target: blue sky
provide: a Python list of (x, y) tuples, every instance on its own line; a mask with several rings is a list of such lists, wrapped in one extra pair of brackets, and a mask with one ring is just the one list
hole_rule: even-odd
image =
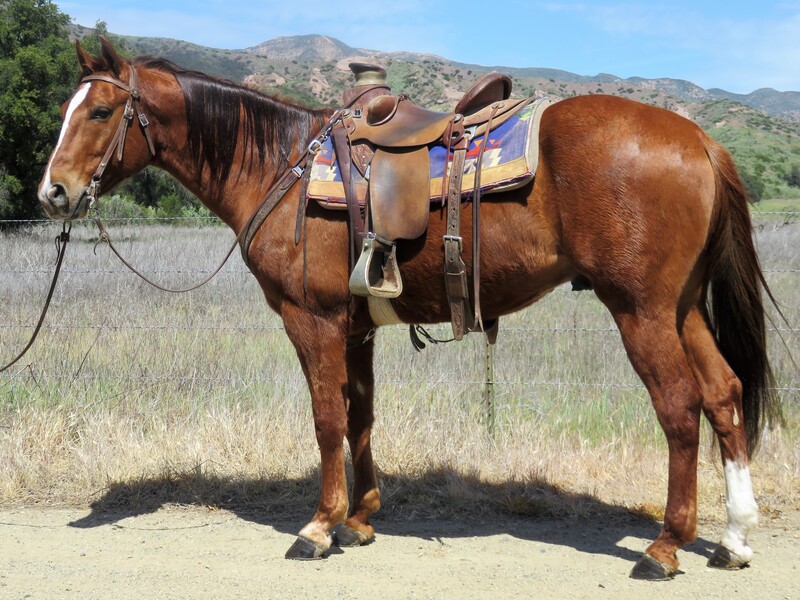
[[(437, 54), (452, 60), (489, 66), (542, 67), (562, 69), (584, 75), (610, 73), (623, 77), (668, 77), (689, 80), (705, 88), (718, 87), (737, 93), (747, 93), (766, 86), (783, 91), (800, 90), (800, 0), (771, 2), (731, 0), (726, 2), (697, 0), (635, 1), (599, 0), (595, 2), (512, 0), (498, 2), (467, 0), (452, 2), (448, 0), (360, 0), (356, 2), (271, 0), (232, 0), (156, 1), (152, 0), (56, 1), (62, 11), (80, 25), (91, 26), (98, 20), (105, 20), (111, 33), (175, 38), (217, 48), (239, 49), (253, 46), (274, 37), (314, 33), (328, 35), (355, 47), (388, 51), (404, 50)], [(471, 21), (458, 22), (451, 16), (459, 11), (476, 17)]]

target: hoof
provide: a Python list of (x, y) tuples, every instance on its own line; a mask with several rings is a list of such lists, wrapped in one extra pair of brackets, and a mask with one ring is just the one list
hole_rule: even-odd
[(630, 573), (630, 577), (634, 579), (653, 581), (666, 581), (672, 579), (678, 570), (664, 565), (646, 553), (636, 564)]
[(716, 548), (714, 552), (707, 562), (707, 566), (715, 569), (732, 570), (737, 570), (749, 566), (749, 561), (734, 553), (724, 546), (721, 545)]
[(355, 547), (369, 544), (373, 540), (362, 533), (348, 526), (344, 523), (340, 523), (332, 532), (333, 544), (339, 547)]
[(315, 560), (323, 558), (326, 549), (319, 545), (303, 537), (298, 537), (286, 553), (284, 558), (294, 560)]

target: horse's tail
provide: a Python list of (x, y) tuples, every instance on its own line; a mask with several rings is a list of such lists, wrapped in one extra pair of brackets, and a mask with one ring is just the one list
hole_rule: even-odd
[(765, 280), (755, 249), (747, 194), (728, 151), (707, 136), (703, 136), (705, 148), (715, 174), (716, 192), (715, 204), (717, 217), (713, 225), (709, 245), (710, 262), (708, 275), (711, 295), (708, 303), (711, 319), (711, 326), (720, 351), (743, 385), (742, 408), (747, 440), (748, 455), (752, 454), (757, 447), (763, 426), (782, 421), (781, 410), (767, 353), (766, 336), (766, 319), (762, 289), (777, 308), (777, 304)]

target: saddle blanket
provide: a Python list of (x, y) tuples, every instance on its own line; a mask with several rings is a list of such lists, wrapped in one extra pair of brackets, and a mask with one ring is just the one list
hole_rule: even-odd
[[(544, 98), (529, 104), (498, 127), (485, 135), (472, 140), (466, 156), (462, 185), (462, 196), (470, 195), (474, 187), (476, 166), (483, 138), (488, 136), (488, 142), (482, 158), (481, 187), (482, 193), (505, 191), (523, 186), (533, 178), (538, 160), (538, 117), (539, 110), (550, 103), (548, 99)], [(328, 138), (314, 159), (307, 193), (308, 197), (329, 208), (346, 208), (346, 199), (332, 140)], [(437, 145), (429, 147), (430, 167), (430, 198), (432, 202), (441, 201), (443, 177), (448, 154), (444, 146)], [(364, 202), (368, 183), (355, 168), (353, 174), (358, 196)]]

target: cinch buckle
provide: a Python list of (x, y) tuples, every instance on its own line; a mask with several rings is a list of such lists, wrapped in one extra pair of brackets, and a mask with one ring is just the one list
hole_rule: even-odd
[(319, 153), (323, 146), (323, 143), (319, 139), (315, 139), (309, 144), (307, 149), (310, 154), (315, 155)]
[(443, 239), (446, 245), (448, 241), (449, 242), (457, 242), (459, 252), (461, 252), (463, 248), (462, 241), (462, 237), (455, 235), (443, 235)]

